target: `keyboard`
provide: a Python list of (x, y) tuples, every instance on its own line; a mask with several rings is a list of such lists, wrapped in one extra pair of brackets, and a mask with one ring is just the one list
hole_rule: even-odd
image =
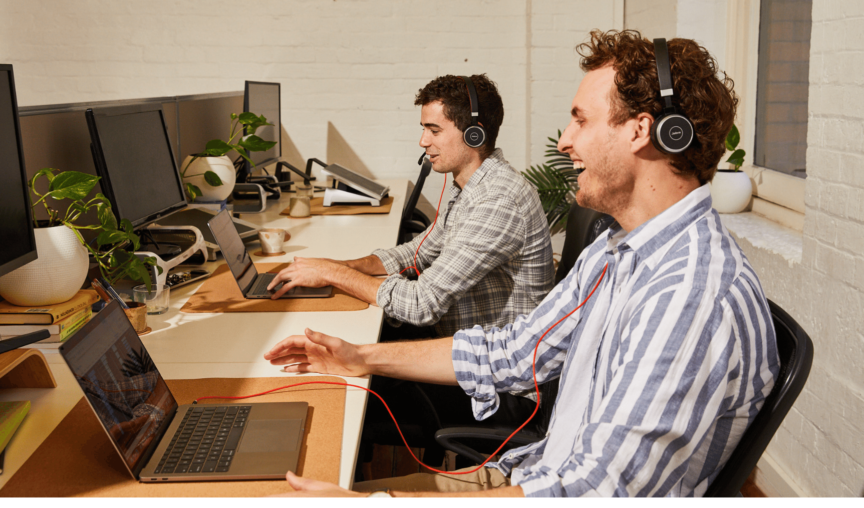
[(153, 474), (228, 472), (250, 412), (251, 406), (197, 406), (188, 409), (178, 429)]

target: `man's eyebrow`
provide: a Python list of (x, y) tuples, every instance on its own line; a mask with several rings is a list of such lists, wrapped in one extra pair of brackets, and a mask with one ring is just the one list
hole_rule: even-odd
[(429, 128), (441, 128), (438, 124), (430, 123), (425, 123), (425, 124), (421, 122), (421, 126)]

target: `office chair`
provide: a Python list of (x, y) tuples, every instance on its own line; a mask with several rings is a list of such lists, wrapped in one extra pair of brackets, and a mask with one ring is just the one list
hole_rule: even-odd
[[(555, 284), (560, 283), (572, 269), (581, 252), (609, 227), (614, 220), (611, 216), (583, 207), (574, 202), (568, 215), (562, 256), (555, 275)], [(478, 464), (482, 463), (486, 458), (486, 454), (492, 453), (517, 427), (491, 427), (479, 421), (476, 426), (446, 428), (438, 430), (435, 435), (435, 439), (440, 446)], [(525, 445), (541, 440), (545, 435), (557, 395), (559, 382), (557, 378), (540, 386), (541, 406), (537, 417), (511, 439), (504, 450)]]
[(412, 192), (404, 205), (398, 236), (398, 243), (403, 244), (412, 240), (415, 235), (424, 232), (431, 224), (431, 220), (424, 214), (415, 208), (421, 194), (426, 179), (430, 173), (432, 168), (432, 163), (423, 154), (418, 162), (421, 166), (421, 170)]
[(734, 497), (738, 494), (805, 384), (809, 374), (814, 354), (812, 341), (808, 335), (792, 317), (776, 304), (769, 300), (769, 306), (775, 328), (778, 354), (780, 359), (780, 371), (771, 392), (754, 420), (744, 434), (725, 465), (706, 491), (705, 497)]

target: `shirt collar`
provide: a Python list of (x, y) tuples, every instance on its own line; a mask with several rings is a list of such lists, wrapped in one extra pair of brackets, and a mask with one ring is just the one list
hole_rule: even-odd
[(501, 148), (496, 148), (490, 156), (484, 160), (480, 167), (474, 172), (469, 180), (466, 184), (464, 189), (461, 189), (456, 185), (455, 178), (451, 185), (450, 190), (451, 197), (454, 199), (461, 193), (477, 185), (491, 169), (501, 164), (506, 162), (503, 157), (503, 152)]
[(659, 249), (677, 237), (682, 231), (711, 210), (712, 204), (709, 183), (694, 190), (681, 200), (641, 225), (629, 233), (625, 233), (617, 222), (610, 226), (608, 234), (608, 246), (612, 248), (617, 246), (619, 250), (626, 248), (634, 250), (640, 259), (646, 259)]

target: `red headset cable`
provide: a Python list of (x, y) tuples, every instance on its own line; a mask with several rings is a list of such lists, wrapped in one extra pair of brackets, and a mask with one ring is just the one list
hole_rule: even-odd
[(434, 229), (435, 225), (436, 225), (444, 192), (446, 188), (447, 179), (447, 175), (445, 172), (444, 178), (445, 178), (438, 204), (436, 211), (435, 219), (430, 229), (421, 241), (415, 252), (413, 263), (414, 261), (414, 266), (410, 266), (406, 268), (399, 272), (400, 275), (409, 269), (413, 268), (419, 277), (420, 272), (416, 265), (416, 258), (419, 252), (419, 250), (425, 240)]
[(256, 394), (243, 396), (206, 396), (195, 399), (193, 403), (197, 404), (199, 400), (212, 399), (233, 400), (257, 397), (281, 390), (299, 386), (317, 384), (344, 386), (362, 389), (376, 396), (382, 403), (396, 426), (402, 440), (412, 457), (423, 467), (437, 473), (456, 475), (473, 473), (481, 468), (503, 449), (510, 439), (530, 422), (536, 414), (540, 406), (540, 397), (539, 386), (536, 379), (536, 358), (540, 343), (549, 332), (583, 306), (591, 298), (603, 279), (608, 268), (608, 263), (601, 273), (597, 282), (589, 294), (578, 306), (548, 328), (538, 340), (534, 350), (532, 361), (532, 372), (537, 398), (535, 409), (527, 420), (509, 435), (495, 451), (481, 464), (469, 471), (459, 472), (442, 471), (424, 464), (421, 460), (416, 457), (407, 442), (391, 410), (382, 397), (372, 390), (354, 384), (322, 381), (310, 381), (279, 387)]

